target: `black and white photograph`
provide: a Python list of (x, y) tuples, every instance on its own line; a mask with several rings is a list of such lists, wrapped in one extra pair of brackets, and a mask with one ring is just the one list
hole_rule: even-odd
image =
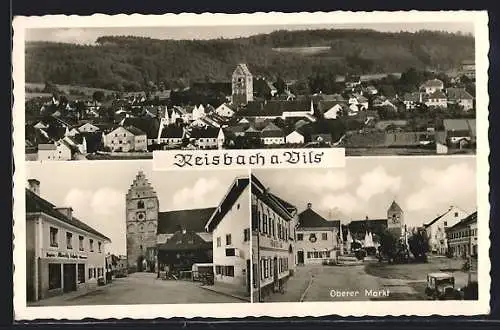
[(193, 303), (234, 303), (250, 301), (250, 215), (248, 171), (235, 171), (192, 173), (189, 177), (171, 172), (152, 172), (150, 161), (135, 162), (103, 163), (96, 166), (85, 164), (70, 166), (64, 163), (52, 164), (33, 164), (28, 166), (29, 179), (26, 185), (26, 255), (27, 273), (26, 284), (28, 305), (34, 306), (156, 304)]
[(207, 26), (44, 28), (25, 30), (25, 148), (27, 160), (54, 160), (149, 159), (154, 150), (242, 149), (293, 148), (346, 148), (346, 156), (381, 155), (399, 155), (474, 154), (476, 149), (475, 25), (470, 22), (450, 22), (402, 23), (223, 26)]
[(479, 242), (477, 232), (476, 170), (475, 157), (466, 156), (455, 158), (432, 157), (428, 158), (349, 158), (344, 169), (319, 169), (315, 170), (287, 169), (273, 170), (259, 169), (253, 170), (251, 179), (254, 280), (254, 302), (374, 301), (385, 300), (478, 300), (477, 258)]

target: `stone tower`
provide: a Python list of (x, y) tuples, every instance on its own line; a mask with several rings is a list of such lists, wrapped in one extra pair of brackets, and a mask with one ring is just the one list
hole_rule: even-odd
[(392, 232), (397, 237), (402, 238), (405, 232), (405, 228), (404, 213), (400, 206), (394, 201), (393, 201), (387, 211), (387, 218), (388, 230)]
[[(128, 266), (139, 271), (155, 271), (156, 257), (156, 237), (158, 221), (159, 203), (156, 193), (142, 171), (139, 171), (135, 178), (126, 195), (126, 222), (127, 232), (126, 237)], [(144, 268), (145, 263), (148, 266)]]
[(248, 102), (253, 101), (253, 77), (246, 64), (238, 64), (232, 75), (232, 105), (246, 105)]

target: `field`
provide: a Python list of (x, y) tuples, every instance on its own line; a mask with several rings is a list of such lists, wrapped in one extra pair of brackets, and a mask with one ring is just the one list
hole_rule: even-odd
[[(117, 92), (116, 91), (105, 89), (79, 86), (71, 85), (57, 85), (58, 89), (66, 94), (72, 94), (76, 91), (86, 96), (92, 96), (95, 91), (101, 91), (105, 94), (109, 94)], [(42, 92), (45, 86), (45, 83), (30, 83), (26, 82), (25, 85), (25, 90), (27, 91), (26, 96), (27, 98), (31, 97), (44, 96), (50, 96), (50, 94)]]

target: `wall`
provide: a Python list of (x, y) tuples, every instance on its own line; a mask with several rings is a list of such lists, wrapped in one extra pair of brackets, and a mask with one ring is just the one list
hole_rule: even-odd
[[(337, 238), (338, 232), (338, 228), (310, 228), (305, 230), (301, 229), (297, 229), (296, 235), (303, 234), (303, 241), (296, 240), (296, 254), (300, 251), (304, 251), (304, 264), (316, 264), (321, 263), (325, 260), (336, 259), (336, 252), (331, 250), (339, 249)], [(320, 258), (308, 258), (308, 252), (313, 252), (315, 251), (331, 251), (329, 256), (324, 257)], [(310, 239), (310, 235), (313, 234), (316, 236), (316, 241), (311, 243)], [(322, 234), (327, 233), (327, 239), (325, 240), (322, 239)]]
[[(134, 143), (133, 150), (136, 151), (147, 151), (148, 140), (146, 135), (141, 135), (137, 136), (134, 136)], [(152, 143), (154, 141), (151, 141), (151, 145)]]
[(267, 137), (265, 138), (261, 138), (261, 139), (265, 145), (282, 144), (286, 143), (284, 137)]
[(106, 137), (103, 142), (105, 146), (111, 149), (111, 151), (121, 151), (123, 152), (134, 151), (135, 137), (123, 127), (119, 127), (110, 133), (106, 135)]
[[(249, 184), (247, 186), (229, 211), (224, 217), (213, 231), (213, 252), (214, 278), (215, 282), (221, 282), (240, 287), (245, 290), (247, 283), (247, 277), (246, 260), (250, 260), (250, 221), (249, 198)], [(219, 275), (216, 272), (216, 266), (234, 266), (234, 277)], [(236, 256), (226, 256), (226, 248), (234, 248), (238, 251)], [(231, 245), (226, 245), (226, 234), (231, 234)], [(248, 228), (248, 240), (244, 242), (244, 230)], [(218, 237), (220, 238), (221, 246), (217, 246)]]
[(447, 213), (433, 224), (426, 229), (427, 234), (429, 238), (429, 244), (432, 252), (440, 254), (445, 254), (448, 246), (446, 236), (445, 227), (451, 227), (467, 216), (467, 213), (453, 206)]

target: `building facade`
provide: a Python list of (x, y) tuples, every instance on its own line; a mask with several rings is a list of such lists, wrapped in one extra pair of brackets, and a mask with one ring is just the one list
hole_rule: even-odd
[(238, 64), (232, 75), (232, 104), (237, 106), (241, 105), (245, 105), (249, 102), (253, 101), (253, 77), (246, 64)]
[(252, 231), (252, 250), (254, 301), (262, 301), (271, 294), (284, 289), (284, 285), (288, 279), (293, 273), (296, 266), (295, 255), (295, 229), (297, 222), (296, 208), (290, 204), (271, 193), (265, 187), (256, 177), (252, 175), (251, 182)]
[(449, 254), (455, 257), (477, 257), (478, 250), (477, 225), (477, 211), (462, 219), (457, 223), (446, 230), (448, 244)]
[(431, 253), (443, 255), (447, 253), (448, 248), (447, 235), (446, 233), (448, 228), (451, 228), (467, 216), (467, 213), (463, 210), (455, 206), (450, 206), (450, 208), (445, 212), (439, 215), (432, 220), (424, 224), (424, 228), (426, 232), (429, 242), (429, 249)]
[(115, 152), (147, 151), (147, 134), (134, 127), (129, 127), (125, 128), (120, 126), (106, 135), (104, 135), (103, 143), (105, 147), (109, 148), (110, 151)]
[(306, 209), (298, 215), (298, 224), (296, 232), (296, 256), (298, 264), (320, 264), (326, 261), (335, 260), (340, 251), (341, 246), (340, 241), (340, 221), (331, 221), (327, 220), (312, 209), (312, 204), (308, 203)]
[(205, 227), (208, 233), (212, 233), (213, 241), (212, 243), (214, 284), (228, 285), (240, 292), (245, 296), (250, 297), (251, 287), (251, 270), (250, 247), (251, 236), (250, 227), (250, 210), (249, 177), (244, 178), (236, 178), (208, 221)]
[(104, 280), (106, 268), (105, 244), (110, 243), (110, 239), (73, 216), (71, 207), (57, 207), (40, 196), (40, 182), (32, 178), (29, 182), (29, 187), (26, 191), (26, 253), (27, 277), (26, 281), (28, 301), (34, 301), (69, 292), (98, 285), (98, 278)]

